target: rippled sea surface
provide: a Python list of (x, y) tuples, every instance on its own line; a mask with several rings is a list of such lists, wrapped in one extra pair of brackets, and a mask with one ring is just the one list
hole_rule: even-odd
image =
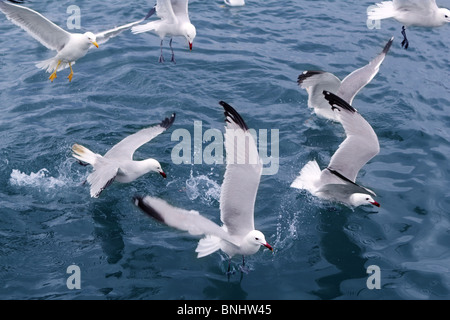
[[(190, 1), (190, 19), (198, 29), (192, 52), (183, 38), (174, 38), (176, 64), (171, 63), (167, 38), (164, 45), (165, 64), (158, 63), (160, 38), (150, 33), (133, 35), (129, 30), (90, 52), (75, 64), (73, 82), (67, 82), (68, 70), (61, 71), (53, 84), (47, 79), (49, 75), (35, 67), (34, 63), (52, 57), (52, 53), (0, 14), (0, 295), (0, 299), (289, 299), (450, 299), (450, 130), (449, 25), (435, 29), (409, 28), (410, 49), (401, 49), (401, 25), (392, 20), (383, 20), (379, 29), (369, 30), (366, 24), (366, 11), (373, 1), (249, 1), (241, 8), (224, 7), (221, 1)], [(264, 249), (247, 259), (248, 275), (239, 273), (240, 256), (233, 259), (234, 276), (226, 278), (227, 258), (220, 252), (200, 259), (196, 257), (197, 238), (150, 220), (131, 202), (134, 194), (158, 196), (177, 206), (195, 210), (219, 224), (219, 197), (225, 166), (221, 164), (173, 164), (171, 150), (180, 142), (171, 136), (176, 129), (187, 129), (194, 139), (194, 121), (201, 121), (203, 133), (209, 129), (224, 130), (224, 115), (219, 100), (226, 101), (238, 110), (251, 129), (279, 130), (279, 171), (262, 177), (255, 208), (255, 223), (275, 249), (273, 254)], [(353, 104), (378, 133), (381, 150), (361, 171), (356, 181), (374, 190), (381, 207), (351, 209), (341, 205), (323, 202), (300, 190), (289, 187), (307, 161), (316, 159), (323, 168), (344, 137), (342, 126), (316, 117), (307, 106), (307, 92), (296, 85), (297, 76), (305, 70), (326, 70), (342, 78), (377, 55), (392, 35), (395, 41), (377, 76), (357, 95)], [(177, 115), (172, 128), (135, 152), (137, 160), (155, 156), (161, 163), (169, 178), (150, 173), (129, 184), (114, 183), (97, 199), (90, 198), (88, 187), (82, 184), (92, 168), (80, 166), (71, 156), (71, 146), (77, 142), (102, 155), (125, 136), (161, 121), (175, 111)], [(153, 4), (147, 1), (79, 1), (82, 31), (100, 31), (142, 18)], [(68, 1), (29, 1), (26, 5), (66, 28)], [(81, 272), (81, 290), (67, 289), (67, 267), (77, 265)], [(380, 267), (381, 289), (367, 289), (368, 266)], [(450, 7), (450, 1), (440, 1), (441, 6)]]

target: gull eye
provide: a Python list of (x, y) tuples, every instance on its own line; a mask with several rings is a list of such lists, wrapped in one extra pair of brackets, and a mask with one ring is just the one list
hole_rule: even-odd
[(366, 198), (367, 202), (369, 199), (370, 198)]
[(255, 236), (255, 240), (259, 241), (260, 239), (256, 237)]

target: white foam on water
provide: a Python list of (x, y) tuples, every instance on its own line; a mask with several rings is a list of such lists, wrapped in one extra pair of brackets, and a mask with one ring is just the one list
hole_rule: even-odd
[(213, 180), (209, 178), (209, 177), (205, 175), (201, 175), (194, 177), (192, 171), (190, 178), (186, 180), (186, 191), (187, 195), (190, 200), (195, 200), (199, 198), (203, 203), (210, 205), (214, 201), (220, 201), (220, 196), (221, 186)]
[(44, 168), (35, 173), (33, 172), (29, 174), (24, 173), (17, 169), (13, 169), (11, 173), (9, 181), (10, 185), (14, 186), (23, 187), (33, 187), (42, 189), (52, 189), (61, 187), (66, 185), (67, 181), (65, 179), (57, 178), (50, 176), (50, 172), (45, 168)]

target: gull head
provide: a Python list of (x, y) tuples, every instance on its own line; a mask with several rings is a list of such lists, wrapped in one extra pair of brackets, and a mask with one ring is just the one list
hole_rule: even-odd
[(368, 204), (380, 207), (380, 204), (371, 197), (370, 195), (361, 193), (355, 193), (350, 196), (350, 203), (354, 206), (356, 207), (362, 205), (368, 205)]
[(449, 23), (450, 21), (450, 10), (445, 8), (440, 8), (439, 7), (438, 12), (439, 17), (443, 24), (445, 23)]
[(192, 50), (192, 45), (193, 41), (196, 36), (196, 29), (194, 25), (190, 23), (184, 25), (184, 35), (187, 40), (189, 45), (189, 49)]
[(260, 246), (263, 246), (267, 248), (273, 252), (273, 249), (270, 244), (268, 244), (263, 233), (257, 230), (251, 230), (245, 237), (242, 245), (241, 245), (247, 252), (247, 254), (253, 254), (257, 252)]
[(153, 159), (146, 159), (148, 160), (144, 160), (148, 172), (156, 172), (158, 173), (165, 178), (166, 178), (166, 174), (162, 169), (160, 164), (157, 160)]
[(99, 46), (97, 42), (96, 43), (96, 38), (95, 34), (94, 34), (91, 32), (88, 32), (84, 33), (84, 34), (89, 42), (91, 43), (98, 48)]

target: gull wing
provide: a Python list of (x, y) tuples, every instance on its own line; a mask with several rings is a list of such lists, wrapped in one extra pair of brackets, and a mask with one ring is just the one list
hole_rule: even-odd
[(211, 235), (216, 236), (231, 243), (236, 245), (232, 240), (229, 234), (225, 230), (215, 223), (208, 219), (200, 215), (198, 211), (190, 210), (190, 211), (172, 206), (162, 199), (148, 196), (144, 197), (135, 197), (134, 202), (141, 210), (149, 216), (169, 226), (180, 230), (189, 232), (192, 235)]
[(378, 139), (373, 129), (367, 121), (351, 106), (341, 98), (327, 91), (324, 91), (325, 98), (330, 104), (337, 114), (340, 121), (344, 128), (347, 137), (340, 145), (338, 149), (331, 158), (328, 168), (337, 172), (349, 180), (355, 182), (357, 174), (364, 165), (371, 159), (378, 154), (380, 149)]
[(178, 23), (178, 20), (173, 10), (172, 4), (172, 0), (157, 0), (156, 9), (157, 16), (161, 18), (161, 20), (165, 20), (169, 22), (174, 24)]
[(112, 159), (128, 159), (132, 160), (134, 153), (139, 147), (148, 142), (171, 127), (175, 119), (175, 114), (174, 112), (170, 118), (166, 118), (158, 125), (143, 129), (125, 138), (117, 144), (110, 149), (104, 156), (105, 158)]
[(87, 181), (90, 185), (90, 195), (94, 198), (98, 198), (102, 191), (110, 185), (115, 179), (117, 175), (119, 168), (110, 164), (104, 160), (106, 159), (98, 158), (99, 163), (94, 167), (94, 171), (88, 176)]
[(379, 71), (380, 66), (384, 59), (392, 44), (394, 37), (392, 37), (387, 43), (384, 48), (382, 52), (365, 66), (361, 68), (354, 71), (346, 77), (343, 80), (339, 89), (335, 94), (344, 100), (351, 105), (356, 94), (372, 80)]
[(100, 44), (107, 42), (110, 39), (114, 37), (140, 23), (141, 23), (147, 19), (155, 12), (155, 8), (152, 8), (145, 17), (137, 21), (133, 22), (117, 27), (101, 32), (97, 33), (96, 35), (97, 43)]
[(243, 119), (229, 104), (222, 101), (219, 103), (224, 107), (226, 120), (225, 146), (227, 157), (227, 164), (221, 191), (220, 201), (221, 219), (230, 235), (244, 235), (254, 229), (254, 207), (263, 166), (259, 156), (255, 141)]
[(324, 100), (322, 92), (325, 90), (332, 92), (337, 92), (342, 82), (336, 76), (329, 72), (309, 70), (310, 71), (305, 71), (300, 75), (298, 77), (297, 82), (299, 86), (307, 91), (309, 96), (308, 101), (308, 106), (311, 108), (324, 108), (329, 109), (329, 104)]
[(188, 11), (188, 0), (172, 0), (171, 3), (174, 14), (180, 22), (190, 22)]
[(49, 49), (59, 51), (68, 43), (72, 34), (64, 30), (49, 20), (39, 13), (26, 7), (4, 1), (0, 1), (0, 10), (6, 15), (7, 19), (23, 29), (29, 34), (43, 45)]

